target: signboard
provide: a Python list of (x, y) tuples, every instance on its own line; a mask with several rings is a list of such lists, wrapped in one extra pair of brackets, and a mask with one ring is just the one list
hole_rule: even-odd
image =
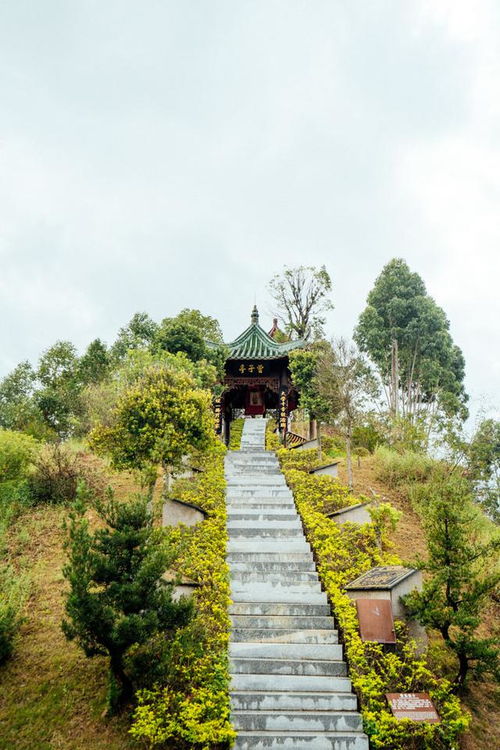
[(280, 394), (280, 409), (279, 424), (279, 428), (283, 436), (285, 436), (287, 431), (288, 423), (288, 409), (287, 411), (288, 403), (288, 397), (286, 391), (282, 390)]
[(439, 723), (440, 719), (432, 701), (427, 693), (391, 693), (386, 695), (387, 700), (394, 716), (398, 719), (402, 719), (407, 718), (416, 721), (422, 721), (430, 723)]
[(215, 429), (216, 434), (221, 434), (222, 430), (222, 416), (221, 399), (222, 398), (218, 397), (214, 399), (213, 404), (214, 417)]
[(396, 644), (392, 608), (390, 599), (356, 599), (356, 604), (359, 623), (360, 634), (363, 641), (374, 641), (379, 643)]

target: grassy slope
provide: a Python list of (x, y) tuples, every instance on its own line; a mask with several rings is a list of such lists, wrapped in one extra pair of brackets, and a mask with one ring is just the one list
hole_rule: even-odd
[[(398, 509), (404, 512), (392, 539), (396, 551), (404, 561), (410, 563), (418, 555), (425, 556), (426, 547), (424, 535), (419, 517), (413, 510), (408, 499), (403, 493), (390, 489), (375, 478), (372, 457), (361, 458), (361, 466), (354, 462), (354, 488), (356, 492), (364, 494), (370, 499), (374, 492), (382, 499), (390, 502)], [(464, 704), (472, 714), (471, 730), (463, 739), (461, 746), (462, 750), (491, 750), (495, 747), (500, 747), (500, 722), (499, 693), (498, 688), (491, 683), (473, 684), (467, 694), (463, 696)], [(487, 622), (499, 621), (500, 607), (492, 603), (487, 614)], [(343, 482), (347, 481), (344, 460), (339, 469), (339, 477)]]
[[(29, 572), (31, 580), (31, 595), (27, 606), (26, 618), (14, 656), (0, 671), (0, 750), (7, 750), (121, 750), (140, 747), (128, 736), (126, 719), (107, 720), (102, 716), (106, 698), (106, 659), (99, 657), (88, 660), (76, 645), (66, 641), (60, 627), (63, 611), (63, 594), (66, 584), (62, 574), (64, 559), (62, 523), (65, 515), (64, 508), (42, 506), (19, 518), (10, 533), (10, 548), (18, 567)], [(118, 475), (113, 483), (118, 497), (138, 490), (128, 475)]]

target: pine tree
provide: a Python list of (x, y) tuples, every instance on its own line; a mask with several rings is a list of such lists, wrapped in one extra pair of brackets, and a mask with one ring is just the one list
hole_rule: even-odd
[(161, 529), (153, 529), (146, 499), (139, 497), (129, 502), (118, 503), (110, 490), (105, 500), (95, 502), (95, 507), (105, 526), (92, 532), (84, 514), (88, 492), (80, 485), (78, 501), (70, 517), (69, 534), (66, 546), (70, 557), (62, 572), (71, 585), (65, 605), (66, 617), (61, 626), (68, 640), (76, 640), (87, 656), (105, 655), (109, 657), (110, 679), (109, 708), (112, 712), (131, 699), (134, 691), (134, 666), (133, 649), (142, 648), (140, 663), (144, 663), (144, 649), (155, 649), (158, 659), (167, 661), (167, 638), (169, 631), (188, 622), (191, 612), (191, 603), (182, 599), (178, 602), (172, 602), (171, 587), (161, 579), (171, 562), (171, 554)]
[(470, 672), (478, 674), (488, 672), (499, 677), (499, 652), (494, 638), (481, 638), (477, 633), (486, 601), (500, 581), (497, 552), (500, 547), (499, 536), (486, 538), (480, 520), (480, 514), (471, 501), (469, 485), (457, 470), (450, 471), (443, 467), (437, 469), (427, 488), (427, 500), (424, 511), (428, 553), (428, 560), (419, 566), (430, 574), (421, 592), (413, 592), (404, 600), (410, 615), (414, 616), (423, 624), (439, 631), (447, 647), (453, 651), (458, 661), (458, 669), (454, 682), (456, 690), (462, 689)]

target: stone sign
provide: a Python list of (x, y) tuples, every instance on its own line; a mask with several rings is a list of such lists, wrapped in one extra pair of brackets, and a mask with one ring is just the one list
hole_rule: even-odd
[(396, 643), (393, 616), (391, 604), (390, 600), (383, 600), (363, 599), (357, 598), (356, 603), (360, 633), (361, 637), (363, 641), (374, 641), (379, 643), (390, 644)]
[(416, 721), (422, 721), (430, 723), (439, 723), (440, 719), (432, 701), (427, 693), (391, 693), (386, 695), (387, 700), (394, 716), (398, 719), (402, 719), (407, 718)]

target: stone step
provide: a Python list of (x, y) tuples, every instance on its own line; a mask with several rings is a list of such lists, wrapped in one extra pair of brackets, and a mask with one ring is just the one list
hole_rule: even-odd
[(253, 478), (245, 477), (235, 477), (230, 479), (227, 483), (229, 488), (236, 487), (243, 487), (247, 490), (256, 489), (276, 489), (287, 488), (286, 482), (284, 476), (280, 473), (276, 473), (275, 476), (265, 476), (261, 477), (257, 476)]
[(351, 692), (351, 682), (347, 677), (331, 676), (325, 676), (295, 675), (275, 673), (271, 674), (260, 674), (239, 672), (231, 674), (231, 691), (264, 691), (301, 692)]
[(284, 675), (323, 676), (345, 676), (347, 672), (345, 661), (312, 660), (308, 660), (260, 658), (253, 658), (235, 657), (230, 659), (230, 674), (241, 673), (251, 674)]
[(228, 530), (230, 539), (247, 538), (267, 538), (278, 539), (289, 538), (302, 540), (303, 536), (302, 528), (295, 522), (293, 522), (293, 527), (289, 528), (283, 528), (279, 526), (269, 526), (270, 522), (265, 522), (269, 525), (258, 528), (252, 528), (244, 525), (236, 528), (230, 527)]
[(280, 643), (241, 642), (230, 644), (229, 653), (232, 658), (261, 658), (270, 659), (307, 661), (312, 660), (342, 660), (343, 656), (342, 651), (342, 646), (339, 644), (328, 644)]
[(260, 553), (267, 552), (273, 552), (277, 554), (305, 553), (310, 551), (310, 547), (304, 537), (290, 538), (285, 537), (277, 538), (272, 538), (255, 536), (249, 539), (239, 537), (229, 539), (227, 547), (228, 553), (239, 552), (246, 552), (254, 554), (257, 549)]
[(293, 502), (293, 496), (291, 492), (287, 487), (276, 489), (257, 489), (245, 490), (241, 488), (228, 488), (226, 495), (229, 502), (241, 501), (250, 499), (259, 500), (264, 500), (267, 502), (274, 499), (285, 499)]
[(293, 575), (297, 573), (311, 572), (316, 574), (316, 570), (313, 561), (280, 561), (269, 560), (265, 561), (240, 561), (242, 562), (235, 561), (231, 562), (231, 572), (246, 572), (250, 571), (258, 573), (262, 572), (272, 574), (285, 572)]
[(227, 514), (229, 522), (238, 521), (252, 522), (273, 521), (291, 521), (300, 520), (295, 509), (278, 506), (272, 509), (268, 509), (264, 510), (251, 508), (252, 507), (237, 509), (238, 510), (229, 509)]
[(325, 603), (315, 604), (303, 602), (297, 603), (289, 603), (265, 602), (248, 602), (232, 603), (229, 608), (229, 613), (236, 615), (257, 615), (295, 617), (299, 616), (314, 617), (331, 617), (330, 607)]
[(239, 733), (233, 746), (234, 750), (368, 750), (369, 746), (367, 737), (360, 733), (319, 733), (311, 732), (245, 731)]
[(310, 593), (305, 593), (297, 588), (295, 591), (290, 586), (287, 590), (285, 587), (275, 590), (250, 589), (248, 583), (247, 588), (240, 588), (235, 585), (231, 586), (231, 599), (236, 603), (267, 602), (272, 603), (272, 602), (288, 604), (289, 603), (302, 603), (305, 599), (308, 604), (326, 604), (327, 599), (325, 593), (321, 591), (314, 591)]
[(334, 644), (338, 643), (338, 635), (336, 630), (332, 629), (323, 629), (273, 628), (269, 627), (265, 628), (255, 628), (249, 627), (233, 628), (231, 632), (231, 639), (232, 643), (243, 642), (280, 643), (292, 643), (296, 644), (301, 643), (323, 643)]
[(252, 614), (240, 614), (236, 613), (231, 616), (231, 621), (234, 628), (257, 629), (271, 629), (269, 630), (281, 629), (290, 630), (301, 629), (305, 631), (310, 630), (330, 630), (335, 631), (334, 621), (331, 616), (323, 615), (298, 615), (294, 616), (288, 615), (272, 615), (264, 614), (260, 615)]
[(240, 691), (231, 693), (231, 705), (234, 710), (261, 711), (290, 711), (294, 710), (303, 711), (357, 711), (357, 700), (355, 694), (348, 692), (330, 692), (296, 692), (292, 693), (273, 691)]
[(277, 519), (259, 520), (252, 519), (252, 521), (236, 519), (230, 519), (227, 523), (227, 527), (229, 531), (238, 530), (252, 531), (255, 535), (260, 531), (266, 532), (275, 530), (280, 531), (287, 530), (292, 530), (303, 535), (302, 525), (298, 518), (294, 518), (290, 520)]
[(267, 512), (272, 513), (282, 511), (285, 513), (296, 513), (296, 507), (292, 499), (278, 498), (239, 498), (229, 501), (226, 506), (228, 512), (246, 512), (258, 514), (260, 512)]
[(251, 565), (244, 570), (235, 570), (234, 565), (231, 565), (231, 580), (243, 583), (265, 583), (265, 582), (286, 584), (289, 583), (308, 583), (306, 582), (318, 583), (318, 575), (315, 570), (308, 573), (295, 570), (286, 570), (284, 567), (281, 572), (264, 570), (252, 570)]
[(271, 711), (267, 710), (247, 711), (238, 711), (231, 712), (232, 721), (236, 730), (249, 731), (253, 730), (264, 731), (298, 731), (321, 732), (359, 732), (362, 728), (361, 716), (356, 712), (336, 712), (332, 711), (324, 712), (319, 711), (311, 712), (305, 710), (290, 712)]

